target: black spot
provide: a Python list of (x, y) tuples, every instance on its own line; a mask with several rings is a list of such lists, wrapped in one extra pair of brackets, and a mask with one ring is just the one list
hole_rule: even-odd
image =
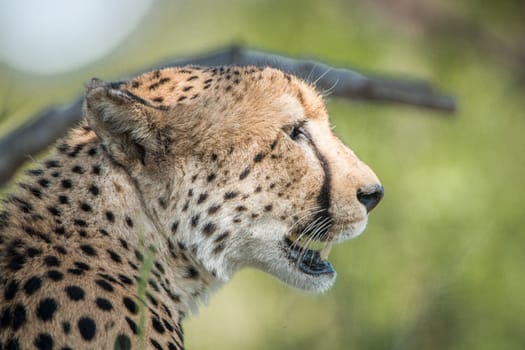
[(113, 292), (114, 289), (112, 285), (106, 281), (102, 279), (97, 279), (95, 282), (97, 285), (106, 291), (111, 292)]
[(32, 195), (38, 198), (42, 198), (42, 191), (39, 189), (35, 187), (27, 185), (22, 185), (23, 187), (24, 188), (29, 191)]
[(77, 324), (78, 328), (83, 339), (87, 341), (91, 341), (95, 337), (96, 331), (96, 325), (93, 319), (92, 319), (88, 317), (83, 317), (81, 318), (80, 318)]
[(148, 283), (156, 292), (160, 292), (160, 289), (157, 284), (153, 279), (149, 279), (148, 282)]
[(33, 176), (39, 176), (43, 174), (44, 172), (43, 170), (39, 169), (31, 169), (33, 170), (28, 170), (27, 173), (28, 175)]
[(180, 102), (186, 99), (188, 97), (186, 96), (182, 95), (184, 96), (180, 96), (177, 100), (177, 102)]
[(127, 322), (131, 330), (134, 334), (138, 334), (138, 328), (136, 324), (133, 320), (128, 317), (125, 317), (125, 319)]
[(124, 239), (120, 238), (119, 239), (120, 244), (125, 250), (129, 250), (129, 247), (127, 243)]
[(82, 219), (75, 219), (74, 222), (75, 225), (81, 227), (86, 227), (88, 226), (86, 221)]
[(79, 269), (86, 271), (90, 270), (90, 266), (87, 264), (83, 262), (77, 261), (73, 263), (75, 264), (74, 265)]
[(208, 194), (206, 193), (201, 193), (197, 201), (197, 204), (201, 204), (203, 202), (208, 198)]
[(33, 211), (33, 206), (29, 203), (15, 196), (10, 197), (11, 201), (15, 203), (22, 212), (27, 213)]
[(196, 227), (198, 223), (199, 219), (199, 215), (198, 214), (194, 216), (193, 216), (191, 220), (191, 225), (194, 227)]
[(47, 210), (54, 216), (60, 216), (61, 214), (61, 212), (59, 208), (55, 207), (47, 207)]
[(221, 207), (220, 205), (216, 205), (214, 206), (210, 206), (212, 207), (208, 208), (208, 214), (212, 215), (216, 213)]
[(216, 230), (217, 227), (216, 226), (214, 223), (209, 222), (203, 227), (202, 231), (205, 236), (209, 236), (213, 234)]
[(45, 322), (52, 320), (53, 317), (56, 311), (58, 306), (55, 299), (51, 298), (46, 298), (41, 300), (37, 307), (36, 312), (37, 317), (41, 320)]
[(123, 334), (119, 334), (115, 340), (113, 350), (131, 350), (131, 341), (129, 337), (129, 336)]
[(24, 255), (17, 253), (13, 253), (15, 254), (12, 254), (8, 263), (7, 266), (10, 270), (15, 271), (22, 269), (26, 261), (26, 257)]
[(56, 282), (57, 282), (63, 279), (64, 275), (60, 271), (54, 270), (50, 270), (47, 272), (47, 276), (52, 280)]
[(70, 189), (72, 186), (72, 181), (69, 179), (65, 179), (61, 181), (61, 183), (62, 187), (66, 189)]
[(58, 226), (60, 227), (56, 227), (54, 230), (54, 232), (60, 235), (64, 235), (65, 233), (65, 228), (62, 226)]
[(62, 325), (63, 330), (65, 334), (69, 334), (71, 330), (71, 326), (69, 322), (63, 322)]
[(168, 345), (168, 350), (179, 350), (179, 348), (177, 348), (177, 347), (173, 342), (169, 342)]
[(59, 202), (62, 204), (67, 204), (69, 203), (69, 199), (68, 197), (64, 195), (61, 195), (57, 198), (59, 198)]
[(53, 247), (57, 252), (64, 255), (67, 254), (67, 251), (63, 246), (59, 245), (58, 245)]
[(34, 343), (33, 343), (38, 350), (52, 350), (54, 345), (53, 339), (50, 334), (46, 333), (41, 333), (34, 339)]
[(171, 232), (173, 233), (177, 233), (176, 232), (178, 228), (179, 223), (180, 222), (176, 221), (172, 224), (171, 228)]
[(222, 252), (225, 248), (226, 247), (224, 243), (221, 243), (219, 244), (214, 248), (212, 252), (214, 253), (212, 254), (218, 254)]
[(71, 274), (79, 276), (83, 274), (84, 272), (83, 270), (76, 268), (70, 268), (66, 270), (68, 271), (67, 272)]
[(114, 262), (121, 263), (122, 261), (122, 259), (119, 254), (110, 249), (107, 250), (107, 251), (110, 257)]
[(229, 235), (230, 234), (229, 231), (227, 231), (219, 235), (215, 238), (214, 242), (218, 243), (221, 242), (226, 239)]
[(212, 153), (211, 158), (212, 161), (216, 161), (218, 159), (218, 155), (214, 153)]
[(163, 334), (165, 332), (165, 328), (164, 327), (160, 321), (160, 320), (156, 318), (152, 318), (152, 325), (153, 327), (158, 333)]
[(131, 218), (126, 216), (125, 220), (127, 225), (131, 228), (133, 227), (133, 222)]
[(23, 287), (24, 291), (28, 296), (33, 294), (40, 289), (42, 285), (42, 281), (40, 277), (34, 276), (32, 277), (26, 281)]
[(89, 204), (85, 203), (81, 203), (81, 206), (80, 206), (83, 211), (88, 212), (92, 211), (92, 207)]
[(247, 208), (246, 207), (241, 205), (242, 206), (237, 206), (236, 209), (236, 211), (241, 212), (247, 211)]
[(103, 310), (104, 311), (109, 311), (113, 309), (113, 307), (110, 301), (104, 298), (97, 298), (95, 301), (95, 303), (99, 309)]
[(68, 156), (72, 157), (76, 157), (78, 154), (82, 149), (85, 145), (86, 144), (78, 144), (74, 146), (73, 150), (69, 153), (68, 152)]
[(162, 103), (164, 100), (164, 98), (160, 96), (158, 97), (153, 98), (154, 103), (155, 102)]
[(251, 169), (247, 168), (245, 169), (240, 173), (239, 178), (241, 180), (245, 179), (249, 174)]
[(173, 332), (174, 331), (174, 327), (165, 319), (163, 319), (163, 322), (166, 329), (168, 329), (169, 332)]
[(38, 184), (43, 187), (45, 188), (49, 187), (50, 182), (46, 178), (42, 178), (38, 180)]
[(138, 307), (136, 303), (130, 298), (128, 297), (124, 297), (123, 299), (123, 303), (127, 310), (132, 314), (137, 314), (138, 312)]
[(143, 255), (139, 250), (136, 250), (134, 251), (136, 259), (142, 262), (144, 260), (144, 256)]
[(185, 278), (193, 279), (197, 279), (199, 276), (199, 272), (192, 266), (188, 266), (186, 269)]
[(60, 266), (60, 262), (58, 258), (55, 256), (46, 256), (44, 259), (46, 266), (51, 267), (56, 267)]
[(122, 274), (119, 274), (118, 277), (121, 282), (128, 285), (132, 285), (133, 284), (133, 280), (130, 278)]
[(81, 166), (77, 165), (72, 168), (72, 170), (73, 172), (79, 174), (83, 174), (85, 171)]
[(84, 290), (80, 287), (76, 286), (67, 286), (65, 289), (66, 293), (70, 299), (74, 301), (78, 301), (84, 299), (85, 294)]
[(264, 159), (265, 155), (264, 153), (258, 153), (254, 158), (254, 162), (260, 162)]
[(55, 178), (59, 177), (61, 174), (60, 172), (56, 171), (55, 171), (51, 173), (51, 176)]
[(163, 350), (163, 349), (159, 343), (155, 340), (151, 338), (150, 337), (150, 342), (155, 349), (158, 350)]
[(273, 209), (273, 205), (271, 204), (269, 204), (265, 206), (264, 209), (267, 213), (268, 212), (272, 210)]
[(93, 156), (97, 154), (97, 150), (94, 146), (93, 148), (90, 148), (87, 153), (89, 156)]
[(41, 250), (36, 248), (31, 247), (26, 250), (26, 252), (27, 256), (32, 257), (30, 258), (38, 256), (42, 254), (42, 252)]
[(94, 185), (90, 185), (89, 190), (89, 191), (92, 195), (97, 196), (99, 193), (99, 189), (98, 187)]
[(25, 323), (27, 318), (26, 315), (26, 310), (23, 304), (19, 303), (13, 307), (12, 314), (11, 328), (15, 331), (22, 327)]
[(257, 186), (254, 191), (256, 193), (258, 193), (262, 191), (262, 187), (261, 186)]
[(197, 77), (199, 76), (193, 75), (191, 76), (187, 79), (187, 81), (191, 81), (199, 78)]
[(113, 213), (110, 211), (106, 211), (105, 214), (108, 221), (113, 222), (114, 222), (115, 218)]
[(216, 180), (216, 174), (214, 173), (210, 173), (207, 177), (207, 182), (212, 182), (215, 178)]
[(224, 199), (226, 200), (235, 198), (240, 193), (236, 192), (231, 191), (224, 193)]
[(17, 293), (19, 288), (19, 284), (16, 280), (12, 280), (7, 286), (5, 289), (4, 294), (5, 301), (6, 300), (13, 300)]
[(88, 244), (83, 244), (85, 245), (81, 245), (80, 248), (83, 252), (85, 254), (89, 256), (96, 256), (97, 254), (96, 250), (90, 245)]
[(92, 173), (96, 175), (100, 175), (101, 171), (101, 169), (100, 165), (96, 165), (92, 166)]

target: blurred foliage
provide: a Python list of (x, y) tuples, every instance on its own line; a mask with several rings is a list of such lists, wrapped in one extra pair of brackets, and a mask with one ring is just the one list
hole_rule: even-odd
[(187, 349), (429, 349), (475, 349), (480, 350), (525, 349), (525, 220), (523, 216), (525, 160), (525, 114), (523, 54), (524, 5), (522, 1), (439, 1), (379, 0), (362, 3), (351, 1), (276, 0), (224, 1), (165, 1), (160, 1), (133, 37), (109, 58), (74, 74), (48, 78), (27, 77), (4, 69), (0, 85), (0, 101), (2, 105), (0, 132), (6, 132), (28, 115), (51, 102), (66, 102), (81, 91), (82, 82), (94, 75), (111, 80), (165, 59), (201, 52), (235, 42), (278, 53), (313, 57), (338, 66), (356, 66), (363, 70), (429, 79), (459, 97), (460, 109), (454, 118), (418, 109), (388, 105), (374, 105), (327, 99), (336, 133), (374, 169), (385, 185), (386, 195), (382, 204), (372, 213), (366, 235), (334, 249), (331, 259), (339, 274), (335, 288), (321, 296), (304, 295), (257, 271), (243, 271), (211, 298), (210, 305), (186, 323)]

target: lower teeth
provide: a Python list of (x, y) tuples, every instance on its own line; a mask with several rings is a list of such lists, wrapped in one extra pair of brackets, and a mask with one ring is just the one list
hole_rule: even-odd
[(327, 242), (324, 247), (320, 252), (320, 255), (321, 259), (326, 260), (327, 260), (328, 257), (331, 251), (333, 245), (331, 242)]

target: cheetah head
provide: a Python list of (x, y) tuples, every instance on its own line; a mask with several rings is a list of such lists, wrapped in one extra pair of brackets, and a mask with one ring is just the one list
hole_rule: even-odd
[(365, 228), (369, 211), (377, 205), (383, 194), (383, 189), (375, 174), (333, 134), (323, 100), (313, 87), (299, 79), (274, 69), (249, 67), (193, 68), (169, 68), (145, 74), (126, 83), (105, 83), (94, 79), (88, 86), (85, 109), (88, 121), (103, 143), (109, 156), (128, 172), (143, 200), (146, 211), (159, 233), (172, 243), (169, 249), (189, 249), (200, 270), (223, 282), (236, 271), (245, 267), (255, 267), (271, 274), (292, 286), (315, 293), (325, 291), (334, 284), (336, 272), (319, 249), (357, 237)]

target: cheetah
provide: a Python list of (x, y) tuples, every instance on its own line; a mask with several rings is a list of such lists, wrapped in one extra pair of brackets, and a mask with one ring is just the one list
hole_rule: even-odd
[(235, 272), (246, 267), (257, 268), (298, 289), (314, 293), (326, 292), (334, 283), (337, 274), (327, 259), (329, 247), (357, 236), (365, 229), (369, 213), (383, 197), (383, 188), (375, 174), (332, 133), (322, 96), (312, 86), (296, 77), (270, 67), (205, 67), (162, 68), (122, 82), (110, 83), (95, 79), (87, 83), (82, 122), (57, 143), (53, 151), (23, 177), (12, 194), (6, 197), (0, 217), (0, 349), (184, 349), (182, 322), (209, 293), (228, 281)]

